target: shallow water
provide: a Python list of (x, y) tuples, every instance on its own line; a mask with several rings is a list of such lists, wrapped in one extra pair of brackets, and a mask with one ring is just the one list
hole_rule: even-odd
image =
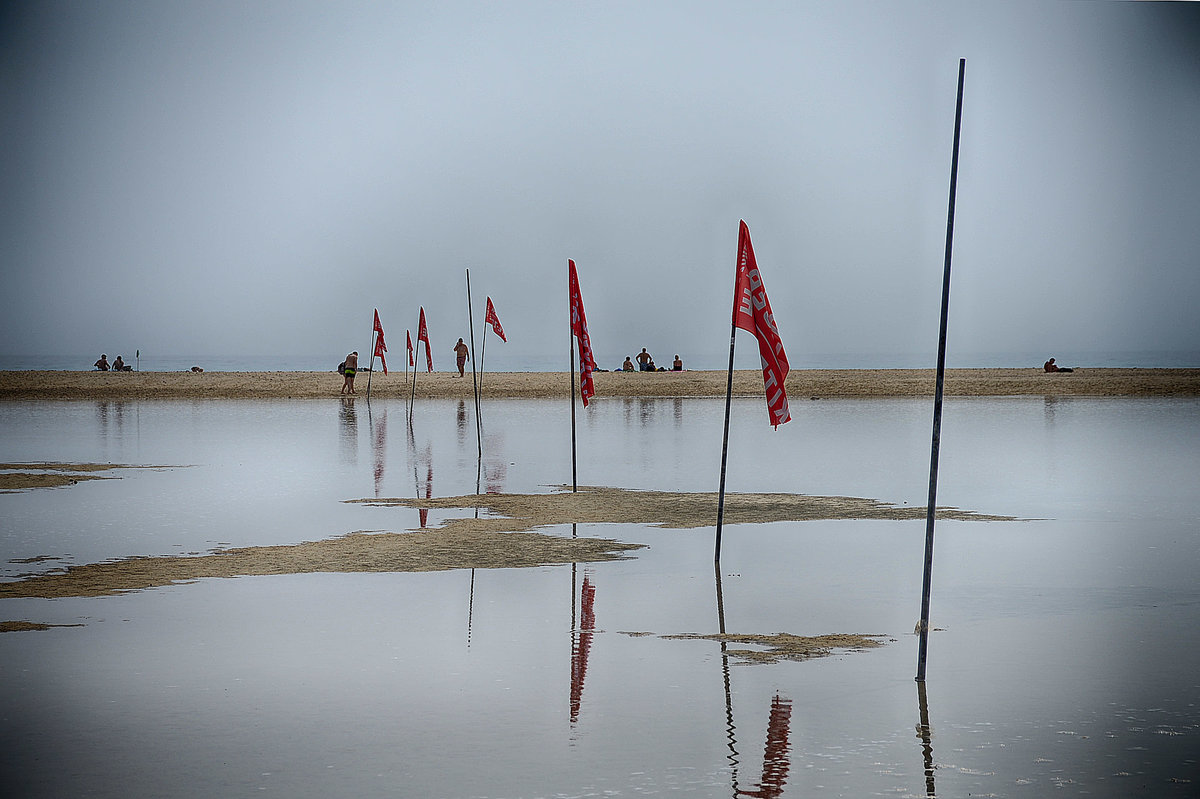
[[(0, 635), (3, 781), (22, 796), (380, 795), (470, 797), (639, 795), (1042, 796), (1051, 790), (1095, 796), (1194, 796), (1200, 781), (1199, 512), (1200, 402), (1193, 400), (998, 399), (946, 400), (938, 504), (1021, 517), (1025, 522), (938, 522), (926, 702), (914, 681), (924, 522), (832, 521), (727, 526), (719, 571), (724, 627), (729, 633), (883, 633), (885, 647), (800, 663), (743, 664), (714, 642), (661, 637), (720, 630), (712, 528), (666, 530), (638, 525), (581, 525), (573, 532), (649, 544), (626, 561), (575, 566), (410, 574), (322, 574), (207, 580), (100, 599), (2, 600), (0, 618), (82, 626)], [(572, 481), (567, 402), (493, 401), (484, 407), (481, 469), (472, 407), (452, 401), (420, 403), (409, 435), (403, 402), (366, 402), (0, 403), (0, 461), (95, 461), (158, 467), (115, 472), (122, 478), (0, 496), (0, 551), (6, 576), (111, 558), (314, 540), (361, 530), (403, 530), (420, 526), (418, 510), (344, 504), (344, 499), (492, 491), (531, 492)], [(805, 401), (793, 399), (793, 422), (773, 432), (760, 399), (735, 401), (727, 489), (860, 496), (921, 506), (927, 492), (931, 404), (926, 400)], [(723, 400), (599, 399), (580, 414), (578, 483), (679, 491), (716, 490)]]

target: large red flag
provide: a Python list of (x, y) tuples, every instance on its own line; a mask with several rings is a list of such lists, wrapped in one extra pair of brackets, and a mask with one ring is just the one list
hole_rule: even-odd
[(381, 325), (377, 309), (375, 309), (374, 316), (374, 331), (376, 335), (376, 340), (374, 352), (374, 356), (379, 357), (383, 368), (384, 375), (387, 375), (387, 367), (384, 352), (385, 354), (387, 350), (384, 339), (384, 332)]
[(487, 297), (486, 303), (485, 324), (490, 324), (496, 335), (506, 342), (506, 337), (490, 297)]
[(770, 422), (774, 426), (791, 421), (784, 384), (790, 368), (757, 265), (747, 225), (742, 220), (740, 224), (733, 318), (733, 326), (752, 332), (758, 341)]
[(418, 344), (423, 341), (426, 347), (427, 361), (427, 371), (432, 373), (433, 369), (432, 358), (426, 320), (423, 305), (420, 309), (420, 313), (418, 333)]
[(410, 331), (406, 330), (406, 341), (408, 362), (408, 366), (412, 366), (415, 367), (414, 350)]
[(592, 373), (597, 367), (594, 359), (578, 282), (575, 262), (569, 259), (569, 286), (571, 321), (571, 332), (577, 338), (579, 345), (580, 373), (580, 391), (584, 406), (588, 406), (588, 400), (595, 392)]

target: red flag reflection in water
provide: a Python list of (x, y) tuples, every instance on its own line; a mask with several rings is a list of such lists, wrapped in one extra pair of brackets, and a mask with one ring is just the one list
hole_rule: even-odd
[(375, 458), (374, 469), (374, 485), (376, 498), (380, 497), (381, 485), (385, 471), (385, 453), (387, 412), (385, 408), (379, 422), (379, 426), (376, 431), (373, 450)]
[(759, 797), (771, 799), (781, 796), (790, 768), (790, 760), (788, 740), (791, 710), (791, 701), (776, 695), (772, 700), (767, 729), (767, 736), (763, 762), (762, 779), (756, 791), (737, 791), (738, 796)]
[[(427, 467), (427, 475), (425, 485), (425, 498), (430, 499), (432, 495), (432, 485), (433, 475), (431, 458)], [(424, 529), (427, 525), (429, 508), (419, 508), (420, 527)]]
[(585, 571), (581, 593), (581, 610), (580, 629), (572, 646), (570, 704), (570, 721), (573, 725), (578, 721), (591, 641), (595, 625), (594, 603), (595, 587), (590, 581), (590, 575)]

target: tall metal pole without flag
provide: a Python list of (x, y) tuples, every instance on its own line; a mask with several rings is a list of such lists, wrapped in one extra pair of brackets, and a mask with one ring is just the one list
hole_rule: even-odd
[(931, 452), (921, 609), (921, 615), (917, 627), (919, 646), (916, 680), (922, 683), (925, 679), (928, 642), (930, 601), (939, 452), (945, 365), (945, 357), (953, 236), (965, 67), (965, 59), (960, 59), (959, 68), (948, 211), (941, 304)]
[(471, 344), (471, 355), (475, 410), (477, 425), (477, 443), (480, 465), (482, 457), (481, 426), (480, 401), (479, 384), (477, 374), (473, 330), (473, 311), (472, 307), (469, 268), (466, 268), (467, 301), (468, 307), (469, 333)]

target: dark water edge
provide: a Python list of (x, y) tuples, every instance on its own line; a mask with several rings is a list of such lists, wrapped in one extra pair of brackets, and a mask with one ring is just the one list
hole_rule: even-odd
[[(1037, 368), (1052, 355), (1060, 365), (1085, 368), (1200, 368), (1200, 350), (1151, 351), (1073, 352), (949, 352), (946, 359), (948, 368)], [(116, 351), (108, 353), (110, 362), (118, 355), (137, 370), (160, 372), (187, 371), (196, 365), (208, 371), (256, 372), (267, 371), (334, 371), (344, 355), (335, 352), (300, 355), (157, 354), (145, 353), (140, 357)], [(794, 348), (789, 354), (792, 369), (886, 369), (935, 368), (936, 353), (807, 353)], [(0, 371), (90, 371), (100, 352), (89, 354), (62, 354), (50, 355), (0, 354)], [(566, 372), (567, 365), (561, 356), (513, 355), (493, 346), (486, 355), (485, 367), (490, 371)], [(727, 366), (728, 352), (690, 353), (682, 353), (686, 369), (719, 370)], [(758, 356), (754, 346), (740, 347), (736, 363), (737, 368), (755, 368)], [(389, 360), (392, 370), (403, 369), (402, 356), (398, 353)], [(452, 366), (449, 358), (435, 359), (435, 367), (444, 370)], [(598, 364), (603, 369), (618, 369), (620, 362)]]

